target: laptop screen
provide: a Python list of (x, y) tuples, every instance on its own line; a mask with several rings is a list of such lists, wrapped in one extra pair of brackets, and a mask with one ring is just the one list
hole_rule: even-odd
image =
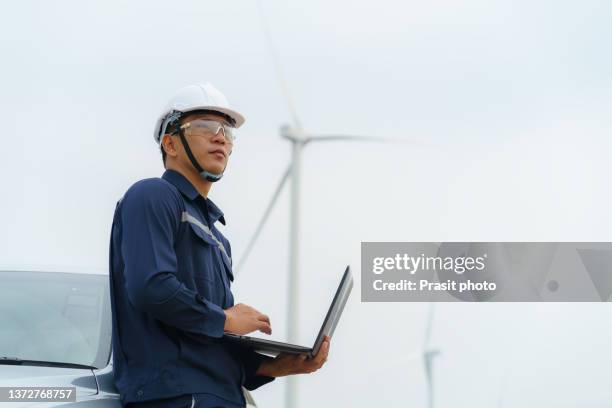
[(312, 356), (316, 355), (323, 341), (325, 335), (332, 336), (345, 306), (353, 286), (353, 277), (348, 264), (339, 285), (323, 323), (313, 346)]

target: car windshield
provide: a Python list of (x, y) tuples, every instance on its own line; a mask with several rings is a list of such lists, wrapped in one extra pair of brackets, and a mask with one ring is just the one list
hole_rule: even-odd
[(109, 360), (111, 349), (111, 330), (110, 299), (107, 275), (48, 272), (0, 271), (0, 357), (14, 357), (24, 360), (36, 360), (87, 365), (99, 368), (106, 366)]

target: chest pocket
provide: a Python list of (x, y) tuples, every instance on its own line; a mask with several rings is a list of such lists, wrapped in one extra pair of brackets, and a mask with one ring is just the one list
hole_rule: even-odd
[(218, 248), (220, 251), (222, 260), (226, 273), (232, 282), (234, 278), (232, 271), (231, 260), (223, 244), (212, 232), (207, 225), (203, 224), (201, 221), (185, 211), (183, 211), (181, 221), (184, 222), (188, 222), (193, 232), (201, 239), (207, 243)]

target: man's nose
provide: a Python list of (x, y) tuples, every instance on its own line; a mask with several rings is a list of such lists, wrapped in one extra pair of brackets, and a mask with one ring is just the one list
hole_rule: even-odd
[(223, 128), (220, 128), (218, 132), (213, 136), (212, 142), (215, 143), (220, 143), (224, 145), (226, 145), (228, 141), (227, 140), (225, 136), (225, 132)]

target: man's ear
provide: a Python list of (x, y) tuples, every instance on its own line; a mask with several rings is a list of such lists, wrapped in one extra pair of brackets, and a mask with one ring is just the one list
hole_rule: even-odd
[(164, 149), (167, 155), (174, 157), (178, 155), (174, 141), (170, 134), (165, 134), (162, 139), (162, 146)]

